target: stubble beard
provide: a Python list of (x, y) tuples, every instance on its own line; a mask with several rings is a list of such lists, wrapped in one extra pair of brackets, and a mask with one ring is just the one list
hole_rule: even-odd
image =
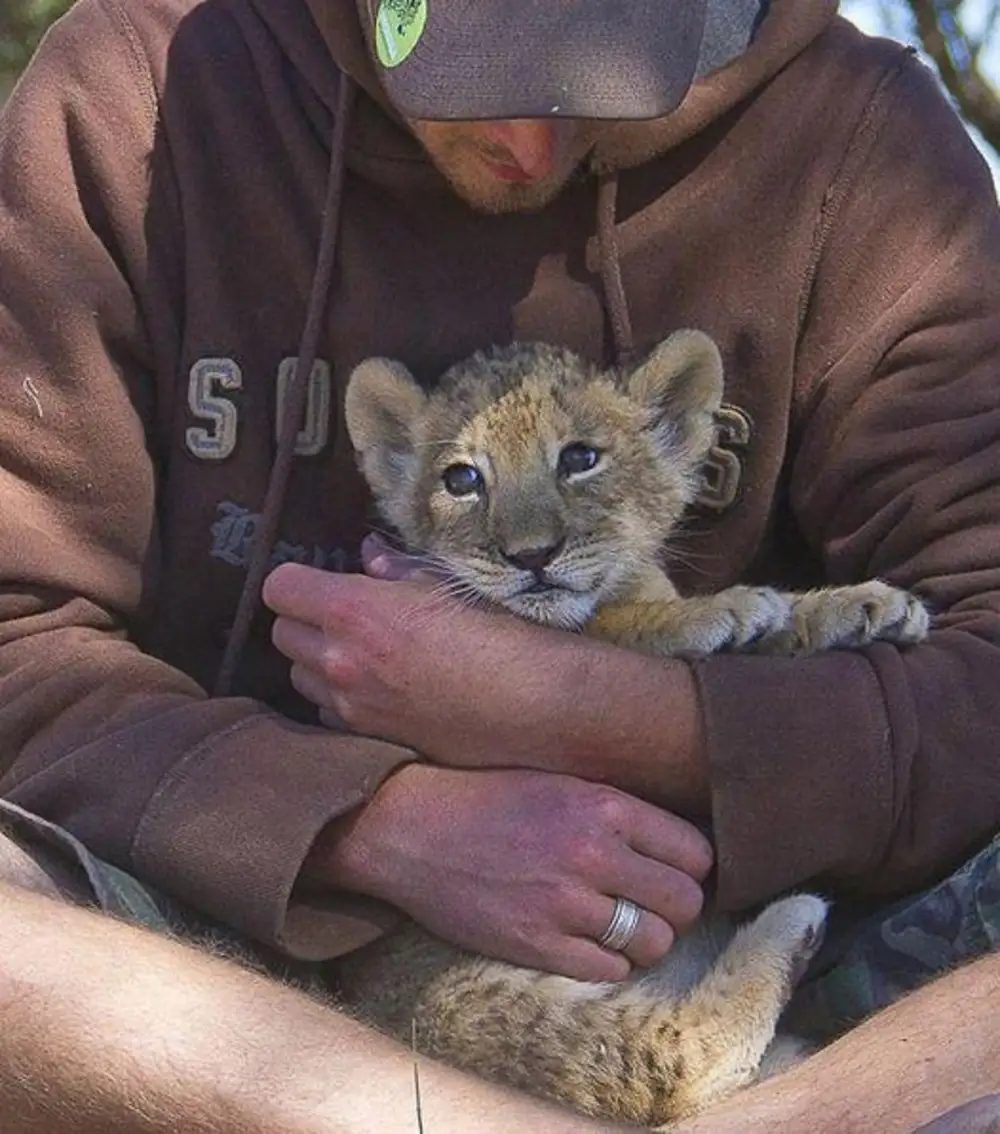
[(555, 200), (567, 185), (582, 172), (587, 151), (567, 160), (548, 177), (529, 182), (506, 182), (490, 173), (486, 164), (487, 156), (481, 148), (461, 138), (449, 140), (431, 138), (416, 124), (411, 124), (431, 161), (458, 197), (476, 211), (495, 215), (541, 211)]

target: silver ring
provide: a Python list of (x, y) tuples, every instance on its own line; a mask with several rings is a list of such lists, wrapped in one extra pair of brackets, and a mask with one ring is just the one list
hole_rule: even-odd
[(619, 897), (615, 899), (614, 909), (609, 925), (597, 942), (600, 947), (617, 952), (623, 952), (631, 942), (639, 925), (642, 909), (630, 900)]

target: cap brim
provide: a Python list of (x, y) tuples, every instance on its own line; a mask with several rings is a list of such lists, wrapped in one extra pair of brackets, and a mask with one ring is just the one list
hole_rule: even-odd
[[(367, 0), (374, 25), (378, 73), (388, 97), (406, 118), (433, 120), (458, 120), (557, 117), (638, 120), (664, 117), (680, 104), (694, 79), (704, 31), (706, 0), (392, 0)], [(402, 30), (402, 52), (385, 43)]]

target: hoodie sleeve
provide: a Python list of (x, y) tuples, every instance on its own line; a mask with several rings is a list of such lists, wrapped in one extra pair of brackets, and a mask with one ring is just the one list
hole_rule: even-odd
[(937, 880), (1000, 830), (1000, 272), (1000, 221), (989, 173), (925, 67), (908, 55), (878, 92), (826, 200), (817, 231), (818, 260), (807, 301), (797, 365), (798, 387), (790, 440), (790, 503), (802, 532), (834, 584), (878, 577), (920, 593), (935, 614), (927, 643), (901, 650), (887, 644), (793, 660), (711, 658), (697, 669), (710, 749), (721, 902), (742, 907), (809, 880), (861, 898), (887, 898)]
[(143, 271), (148, 171), (156, 122), (156, 95), (121, 9), (103, 0), (82, 0), (50, 33), (0, 118), (0, 776), (2, 794), (68, 828), (97, 853), (250, 935), (303, 958), (327, 957), (363, 944), (393, 920), (387, 908), (345, 897), (322, 909), (293, 899), (294, 882), (314, 839), (325, 824), (369, 799), (387, 775), (415, 754), (393, 746), (300, 726), (248, 699), (211, 699), (189, 677), (140, 651), (128, 638), (144, 589), (158, 574), (155, 466), (146, 442), (152, 430), (153, 367), (136, 296)]

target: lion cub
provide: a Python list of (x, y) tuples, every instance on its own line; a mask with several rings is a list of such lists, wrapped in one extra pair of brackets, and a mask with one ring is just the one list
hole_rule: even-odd
[[(590, 634), (655, 655), (698, 656), (729, 648), (786, 653), (862, 645), (878, 637), (906, 644), (926, 636), (927, 612), (912, 595), (877, 581), (798, 594), (740, 585), (709, 596), (680, 597), (659, 564), (662, 549), (697, 490), (699, 467), (710, 450), (723, 387), (722, 360), (712, 340), (698, 331), (679, 331), (633, 369), (602, 371), (564, 350), (542, 345), (517, 345), (478, 354), (448, 370), (432, 393), (424, 391), (400, 363), (378, 358), (363, 362), (351, 375), (346, 394), (346, 424), (380, 511), (411, 549), (429, 556), (468, 592), (534, 621)], [(469, 1070), (569, 1105), (590, 1115), (658, 1127), (699, 1110), (797, 1055), (793, 1040), (775, 1035), (777, 1021), (805, 964), (821, 941), (827, 906), (818, 896), (800, 895), (777, 900), (740, 928), (719, 914), (707, 914), (659, 965), (619, 985), (583, 983), (469, 955), (411, 925), (343, 961), (343, 996), (363, 1018), (408, 1042), (413, 1024), (420, 1050)]]

